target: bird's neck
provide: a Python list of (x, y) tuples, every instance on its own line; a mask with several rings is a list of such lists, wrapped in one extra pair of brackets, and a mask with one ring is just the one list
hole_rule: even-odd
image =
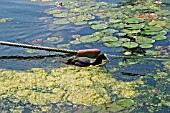
[(99, 58), (101, 57), (97, 57), (95, 61), (94, 60), (93, 65), (97, 65), (102, 63), (102, 59)]

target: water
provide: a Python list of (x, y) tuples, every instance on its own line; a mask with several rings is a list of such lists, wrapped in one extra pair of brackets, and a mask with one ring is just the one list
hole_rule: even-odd
[[(148, 101), (151, 97), (158, 98), (162, 98), (162, 94), (169, 95), (167, 84), (163, 84), (165, 77), (159, 78), (157, 82), (154, 74), (161, 72), (167, 72), (169, 77), (169, 72), (163, 67), (165, 67), (162, 63), (163, 59), (155, 59), (153, 58), (149, 59), (148, 56), (139, 58), (130, 58), (124, 57), (123, 48), (109, 48), (105, 46), (101, 42), (95, 43), (91, 43), (75, 45), (66, 45), (73, 40), (72, 35), (78, 34), (81, 35), (85, 35), (90, 34), (94, 32), (94, 30), (90, 29), (88, 25), (81, 26), (77, 26), (73, 24), (60, 25), (56, 25), (52, 24), (53, 19), (52, 15), (46, 14), (47, 11), (56, 7), (53, 3), (37, 2), (32, 2), (29, 0), (0, 0), (0, 18), (13, 18), (13, 20), (9, 22), (4, 23), (0, 23), (0, 41), (6, 41), (25, 44), (37, 45), (61, 48), (75, 50), (83, 49), (96, 48), (100, 49), (104, 53), (110, 54), (109, 55), (110, 62), (102, 69), (112, 74), (115, 79), (122, 81), (133, 81), (137, 80), (141, 77), (145, 77), (146, 73), (151, 76), (144, 78), (146, 85), (141, 87), (140, 91), (147, 91), (145, 97), (135, 98), (135, 101), (143, 102), (143, 106), (136, 110), (135, 108), (134, 112), (149, 112), (147, 108), (149, 106), (149, 102), (147, 103), (141, 101), (142, 99), (147, 100), (148, 95)], [(43, 51), (38, 49), (36, 53), (29, 53), (25, 51), (29, 50), (27, 48), (15, 47), (0, 45), (0, 52), (1, 50), (0, 59), (0, 69), (7, 69), (11, 70), (24, 71), (29, 70), (32, 68), (43, 68), (48, 71), (52, 68), (57, 68), (67, 66), (61, 61), (67, 59), (67, 55), (63, 53)], [(159, 41), (154, 44), (155, 47), (157, 45), (162, 46), (169, 46), (169, 39), (166, 40)], [(159, 109), (157, 113), (165, 113), (170, 110), (169, 107), (165, 105)], [(74, 106), (68, 105), (63, 105), (62, 107), (55, 105), (50, 105), (55, 108), (62, 108), (64, 109), (74, 108)], [(95, 0), (98, 2), (105, 1), (103, 2), (117, 3), (121, 2), (121, 0)], [(51, 42), (47, 39), (50, 37), (57, 37), (60, 39), (55, 42)], [(39, 105), (34, 105), (28, 103), (26, 104), (32, 107), (35, 108)], [(149, 94), (154, 90), (158, 90), (157, 94)], [(30, 108), (25, 108), (23, 112), (30, 112)], [(77, 109), (83, 109), (83, 107), (78, 105)], [(5, 105), (6, 100), (3, 100), (2, 105)], [(121, 58), (115, 57), (115, 55), (123, 57)], [(166, 86), (161, 89), (161, 85)], [(18, 104), (24, 106), (22, 102)], [(16, 106), (13, 102), (11, 106)], [(155, 109), (155, 106), (149, 107)], [(166, 9), (170, 9), (167, 5)], [(158, 82), (161, 80), (162, 84)], [(161, 93), (158, 91), (163, 91)]]

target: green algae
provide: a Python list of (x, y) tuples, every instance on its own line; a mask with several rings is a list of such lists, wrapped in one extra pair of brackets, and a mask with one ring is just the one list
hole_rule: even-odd
[(113, 78), (111, 74), (103, 70), (102, 71), (100, 67), (95, 67), (83, 68), (75, 67), (67, 66), (69, 67), (64, 67), (56, 69), (52, 69), (50, 74), (45, 71), (44, 69), (38, 68), (34, 68), (30, 71), (23, 72), (19, 72), (10, 70), (6, 70), (2, 69), (0, 71), (1, 72), (0, 79), (0, 97), (1, 99), (6, 98), (15, 98), (15, 102), (16, 101), (28, 102), (34, 105), (45, 105), (49, 103), (56, 103), (64, 101), (70, 101), (76, 104), (93, 105), (97, 105), (105, 103), (111, 101), (111, 97), (109, 96), (111, 92), (108, 92), (108, 90), (106, 86), (109, 86), (113, 91), (112, 93), (118, 94), (120, 98), (127, 98), (139, 96), (137, 90), (136, 92), (133, 86), (138, 83), (140, 82), (138, 81), (126, 82), (115, 80), (117, 79)]

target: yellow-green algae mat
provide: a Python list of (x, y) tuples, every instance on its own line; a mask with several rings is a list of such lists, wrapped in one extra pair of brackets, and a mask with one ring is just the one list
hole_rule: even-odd
[[(129, 98), (138, 96), (138, 92), (134, 90), (137, 84), (143, 84), (143, 82), (139, 80), (128, 82), (119, 81), (114, 78), (111, 74), (104, 70), (100, 67), (94, 67), (94, 66), (83, 68), (78, 67), (74, 66), (66, 66), (68, 67), (63, 67), (55, 69), (52, 69), (50, 73), (49, 73), (43, 69), (39, 68), (34, 68), (30, 71), (22, 72), (11, 70), (0, 69), (0, 99), (7, 98), (14, 98), (15, 101), (28, 102), (35, 105), (45, 105), (49, 103), (53, 103), (70, 101), (76, 104), (93, 105), (97, 105), (109, 102), (111, 101), (111, 95), (117, 95), (121, 98)], [(110, 93), (106, 88), (106, 86), (110, 87), (112, 91)]]

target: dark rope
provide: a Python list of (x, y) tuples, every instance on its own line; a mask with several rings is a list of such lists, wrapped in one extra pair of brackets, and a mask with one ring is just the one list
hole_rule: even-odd
[(27, 48), (35, 49), (44, 50), (50, 51), (61, 52), (66, 53), (77, 54), (77, 51), (73, 50), (70, 50), (58, 48), (47, 47), (41, 46), (37, 46), (25, 44), (14, 43), (2, 41), (0, 41), (0, 44), (3, 45), (13, 46)]

